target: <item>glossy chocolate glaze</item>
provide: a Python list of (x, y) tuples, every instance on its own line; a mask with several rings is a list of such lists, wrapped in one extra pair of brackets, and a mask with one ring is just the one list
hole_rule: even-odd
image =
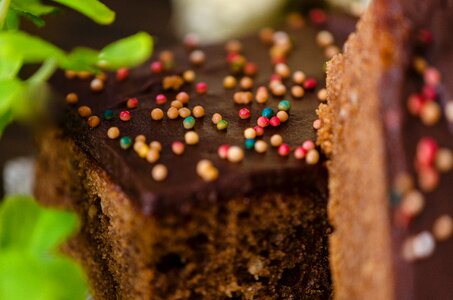
[[(451, 127), (443, 114), (439, 123), (431, 127), (427, 127), (417, 118), (410, 115), (406, 107), (407, 97), (413, 92), (419, 90), (423, 82), (419, 75), (414, 74), (409, 65), (417, 47), (417, 32), (421, 29), (426, 29), (433, 33), (433, 43), (429, 45), (424, 56), (429, 64), (437, 68), (442, 73), (442, 84), (440, 90), (440, 102), (442, 106), (453, 97), (453, 42), (450, 32), (453, 28), (453, 2), (440, 0), (430, 1), (395, 1), (394, 9), (399, 10), (406, 19), (408, 30), (407, 42), (400, 45), (406, 55), (397, 65), (398, 70), (390, 72), (384, 77), (383, 96), (388, 96), (384, 99), (383, 116), (396, 114), (401, 121), (396, 130), (390, 129), (396, 127), (387, 120), (385, 126), (387, 136), (389, 159), (388, 157), (390, 183), (399, 172), (409, 172), (416, 181), (416, 173), (414, 164), (417, 144), (421, 137), (432, 137), (438, 142), (440, 147), (453, 148), (453, 138)], [(437, 243), (434, 252), (430, 257), (413, 262), (407, 262), (402, 257), (401, 248), (405, 239), (426, 230), (431, 231), (434, 221), (443, 214), (453, 215), (453, 206), (451, 202), (451, 196), (453, 192), (453, 172), (448, 172), (440, 175), (440, 184), (433, 192), (425, 193), (426, 205), (422, 212), (414, 218), (407, 228), (401, 228), (395, 223), (393, 227), (395, 271), (396, 275), (395, 289), (396, 299), (453, 299), (453, 288), (450, 284), (453, 280), (453, 239)], [(392, 214), (396, 212), (397, 208), (393, 207)]]
[[(235, 164), (221, 160), (217, 154), (218, 145), (225, 144), (244, 146), (243, 129), (254, 126), (261, 110), (268, 106), (275, 110), (280, 99), (272, 98), (264, 105), (255, 102), (248, 106), (252, 112), (251, 120), (240, 120), (237, 114), (241, 107), (232, 102), (233, 91), (225, 91), (222, 82), (224, 77), (230, 73), (226, 63), (224, 45), (202, 47), (208, 57), (201, 68), (194, 68), (198, 81), (208, 82), (209, 90), (206, 95), (195, 94), (192, 84), (185, 84), (182, 89), (190, 94), (189, 108), (199, 105), (205, 106), (206, 116), (202, 119), (197, 119), (194, 130), (200, 135), (200, 144), (193, 146), (187, 146), (184, 154), (180, 156), (173, 155), (170, 144), (175, 140), (183, 141), (185, 130), (182, 125), (182, 119), (154, 121), (150, 117), (150, 110), (157, 106), (153, 100), (158, 93), (165, 93), (169, 100), (162, 108), (165, 112), (176, 93), (163, 91), (161, 83), (163, 75), (152, 75), (147, 64), (131, 71), (128, 79), (118, 83), (113, 76), (109, 76), (105, 90), (100, 93), (92, 93), (89, 88), (89, 80), (69, 80), (57, 73), (52, 82), (58, 93), (62, 95), (75, 91), (79, 96), (79, 105), (91, 106), (94, 115), (102, 116), (103, 110), (112, 109), (116, 115), (112, 121), (103, 120), (98, 128), (90, 129), (85, 120), (78, 116), (76, 107), (66, 107), (60, 115), (61, 125), (69, 137), (93, 159), (93, 163), (105, 170), (145, 214), (159, 214), (168, 211), (187, 211), (198, 201), (215, 201), (241, 195), (253, 195), (269, 191), (293, 192), (316, 191), (325, 198), (327, 187), (327, 172), (322, 164), (310, 166), (303, 161), (298, 161), (291, 155), (286, 158), (280, 157), (275, 149), (270, 147), (266, 154), (259, 154), (251, 150), (247, 151), (243, 163)], [(279, 133), (292, 148), (308, 139), (316, 139), (312, 123), (316, 119), (315, 110), (319, 103), (315, 92), (307, 92), (302, 100), (294, 100), (289, 93), (284, 97), (292, 102), (289, 121), (278, 128), (266, 128), (264, 140), (269, 141), (270, 134)], [(289, 56), (288, 63), (292, 70), (302, 69), (308, 76), (316, 78), (319, 83), (317, 90), (324, 86), (324, 64), (326, 60), (321, 49), (315, 43), (316, 28), (311, 27), (289, 32), (296, 46)], [(109, 140), (106, 134), (110, 126), (119, 126), (122, 135), (133, 137), (143, 133), (148, 141), (157, 140), (163, 144), (160, 161), (168, 167), (169, 177), (163, 182), (155, 182), (150, 175), (152, 165), (140, 158), (132, 149), (122, 151), (117, 140)], [(272, 72), (268, 47), (262, 44), (256, 36), (243, 39), (244, 53), (249, 60), (257, 63), (259, 70), (255, 80), (255, 88), (259, 85), (266, 85)], [(220, 171), (219, 179), (213, 183), (207, 183), (197, 176), (195, 170), (197, 162), (202, 159), (210, 159)], [(182, 47), (174, 47), (177, 66), (174, 74), (190, 68), (188, 62), (188, 52)], [(130, 97), (137, 97), (140, 102), (139, 107), (131, 110), (131, 121), (125, 123), (118, 118), (119, 112), (126, 109), (126, 100)], [(218, 131), (209, 119), (215, 111), (231, 122), (226, 132)], [(352, 28), (348, 19), (345, 26), (335, 26), (334, 30), (341, 44)], [(337, 20), (330, 24), (344, 24)]]

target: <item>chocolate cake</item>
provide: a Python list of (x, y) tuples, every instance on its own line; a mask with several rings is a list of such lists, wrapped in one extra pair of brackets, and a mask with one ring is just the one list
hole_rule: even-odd
[(56, 123), (42, 134), (37, 172), (36, 194), (42, 203), (69, 208), (79, 213), (82, 223), (80, 234), (65, 249), (82, 262), (90, 278), (94, 299), (326, 299), (332, 297), (331, 282), (328, 259), (327, 238), (331, 230), (326, 214), (327, 196), (327, 170), (314, 145), (315, 133), (313, 126), (319, 126), (315, 112), (320, 100), (325, 100), (324, 67), (328, 58), (339, 50), (333, 43), (342, 44), (354, 21), (343, 16), (327, 16), (321, 11), (314, 11), (311, 22), (293, 14), (285, 31), (264, 30), (259, 34), (225, 44), (199, 47), (193, 38), (186, 39), (185, 46), (157, 50), (150, 63), (133, 70), (120, 69), (116, 74), (89, 75), (70, 72), (57, 74), (51, 82), (60, 97), (55, 109)]
[(452, 299), (453, 261), (452, 219), (453, 147), (453, 78), (451, 72), (453, 65), (453, 42), (449, 32), (453, 27), (453, 3), (449, 1), (436, 1), (376, 0), (359, 22), (357, 30), (345, 44), (344, 52), (329, 62), (327, 72), (328, 104), (321, 106), (318, 111), (322, 122), (317, 141), (329, 156), (329, 195), (328, 214), (334, 230), (330, 238), (330, 256), (335, 299)]

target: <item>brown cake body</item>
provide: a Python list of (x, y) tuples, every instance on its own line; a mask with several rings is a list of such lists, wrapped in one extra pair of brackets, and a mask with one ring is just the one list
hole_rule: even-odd
[[(330, 254), (335, 298), (340, 299), (451, 299), (453, 290), (450, 284), (453, 279), (452, 239), (439, 237), (436, 225), (443, 216), (445, 220), (451, 220), (453, 206), (450, 201), (452, 176), (451, 168), (444, 173), (433, 163), (428, 166), (421, 166), (417, 159), (423, 155), (417, 148), (423, 138), (432, 137), (441, 148), (451, 151), (453, 142), (445, 108), (451, 99), (453, 90), (451, 70), (447, 68), (453, 64), (451, 39), (446, 34), (452, 27), (453, 6), (447, 1), (429, 1), (419, 2), (383, 0), (375, 1), (359, 23), (357, 29), (345, 45), (344, 54), (337, 56), (329, 63), (327, 85), (329, 93), (328, 105), (320, 107), (319, 113), (324, 125), (319, 132), (318, 141), (331, 156), (329, 164), (330, 178), (329, 186), (330, 194), (328, 214), (334, 230), (330, 240)], [(442, 75), (442, 83), (434, 87), (436, 95), (433, 100), (442, 108), (442, 112), (434, 124), (427, 124), (408, 110), (408, 99), (412, 93), (417, 92), (424, 87), (423, 76), (413, 71), (415, 63), (420, 55), (428, 66), (436, 68)], [(420, 32), (428, 32), (432, 40), (420, 49)], [(423, 167), (428, 168), (430, 178), (426, 179)], [(422, 197), (408, 197), (415, 192)]]
[[(184, 84), (182, 89), (190, 94), (189, 108), (201, 103), (205, 107), (206, 116), (196, 121), (195, 130), (200, 136), (200, 144), (193, 146), (187, 145), (183, 155), (177, 156), (170, 150), (173, 141), (185, 139), (182, 119), (157, 121), (151, 120), (150, 110), (158, 106), (153, 102), (157, 94), (165, 93), (169, 99), (165, 111), (178, 92), (164, 90), (162, 83), (166, 76), (174, 76), (189, 68), (188, 53), (181, 47), (174, 48), (177, 68), (156, 75), (151, 73), (148, 65), (132, 70), (128, 79), (120, 83), (110, 74), (101, 93), (92, 93), (87, 80), (66, 80), (61, 74), (54, 79), (55, 88), (63, 95), (76, 91), (79, 99), (77, 106), (57, 110), (58, 126), (42, 137), (38, 173), (37, 196), (43, 202), (70, 208), (78, 212), (82, 221), (81, 234), (68, 245), (68, 250), (82, 261), (90, 276), (93, 293), (96, 299), (323, 299), (331, 298), (331, 283), (327, 255), (327, 236), (330, 231), (326, 216), (327, 172), (322, 163), (311, 165), (292, 156), (282, 158), (274, 147), (264, 154), (247, 151), (243, 162), (235, 164), (218, 158), (217, 149), (221, 144), (244, 145), (243, 129), (256, 125), (256, 120), (264, 107), (276, 107), (282, 97), (271, 97), (265, 105), (256, 103), (246, 106), (251, 109), (252, 119), (239, 121), (238, 110), (244, 106), (235, 105), (232, 100), (235, 90), (226, 91), (221, 81), (231, 72), (225, 60), (224, 44), (203, 48), (208, 58), (202, 67), (195, 68), (198, 81), (205, 81), (209, 87), (207, 94), (196, 94), (193, 84)], [(325, 57), (322, 49), (314, 43), (318, 28), (307, 26), (289, 33), (294, 42), (294, 49), (288, 57), (288, 63), (292, 70), (300, 69), (318, 81), (317, 90), (307, 92), (301, 100), (286, 95), (292, 102), (289, 121), (276, 128), (266, 128), (263, 139), (267, 142), (272, 134), (280, 133), (292, 149), (307, 140), (316, 138), (312, 123), (316, 118), (315, 109), (319, 101), (315, 93), (323, 86)], [(159, 162), (168, 166), (169, 176), (163, 183), (153, 180), (151, 172), (153, 166), (132, 150), (122, 150), (118, 140), (110, 140), (105, 133), (112, 126), (118, 126), (123, 136), (145, 135), (147, 141), (158, 140), (163, 148)], [(258, 65), (253, 93), (258, 85), (267, 85), (273, 70), (269, 57), (269, 49), (256, 36), (242, 39), (245, 56)], [(94, 115), (102, 116), (106, 109), (112, 110), (115, 117), (111, 120), (102, 120), (99, 126), (92, 129), (76, 110), (83, 105), (90, 106)], [(219, 178), (212, 182), (203, 181), (196, 173), (196, 164), (202, 159), (210, 159), (219, 171)], [(127, 123), (117, 118), (126, 106), (126, 99), (137, 96), (141, 104), (131, 111), (131, 120)], [(218, 131), (210, 119), (216, 111), (231, 122), (227, 131)], [(349, 26), (340, 26), (333, 19), (334, 33), (340, 44)], [(291, 79), (286, 79), (285, 84), (291, 88)]]

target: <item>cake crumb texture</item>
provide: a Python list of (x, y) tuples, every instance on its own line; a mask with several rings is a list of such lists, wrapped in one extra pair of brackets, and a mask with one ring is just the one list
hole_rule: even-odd
[(80, 260), (87, 271), (90, 279), (92, 294), (95, 299), (328, 299), (332, 297), (328, 258), (327, 237), (331, 230), (327, 221), (325, 193), (308, 187), (299, 193), (289, 194), (270, 193), (210, 203), (206, 202), (195, 204), (184, 213), (144, 216), (133, 205), (130, 199), (71, 140), (54, 131), (41, 138), (41, 150), (37, 171), (40, 182), (36, 188), (36, 194), (42, 202), (75, 210), (80, 216), (82, 224), (80, 233), (65, 247), (66, 251)]

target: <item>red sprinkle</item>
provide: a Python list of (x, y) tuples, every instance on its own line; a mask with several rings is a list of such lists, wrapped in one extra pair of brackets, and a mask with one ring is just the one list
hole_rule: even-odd
[(282, 143), (284, 144), (281, 144), (278, 148), (278, 152), (280, 156), (288, 156), (290, 152), (290, 148), (288, 144)]
[(196, 84), (196, 92), (199, 94), (203, 94), (207, 92), (208, 88), (208, 87), (207, 83), (203, 82), (200, 82)]
[(122, 81), (126, 79), (129, 75), (129, 70), (126, 68), (122, 68), (118, 69), (116, 73), (116, 77), (117, 81)]
[(279, 126), (281, 122), (279, 118), (276, 116), (272, 116), (270, 120), (269, 121), (270, 125), (274, 127), (275, 127)]
[(431, 43), (433, 41), (433, 37), (431, 32), (425, 29), (423, 29), (419, 31), (419, 39), (422, 43), (426, 45)]
[(157, 74), (162, 72), (164, 68), (163, 63), (159, 61), (156, 61), (151, 63), (150, 68), (152, 72), (152, 73), (156, 73)]
[(220, 145), (218, 149), (218, 154), (221, 159), (227, 159), (228, 155), (228, 151), (230, 146), (226, 144), (222, 144), (224, 145)]
[(245, 119), (249, 119), (251, 117), (251, 113), (249, 109), (247, 108), (241, 108), (239, 111), (239, 115), (240, 119), (245, 120)]
[(130, 98), (130, 100), (129, 98), (127, 102), (127, 106), (130, 110), (132, 108), (136, 108), (138, 106), (139, 102), (140, 101), (136, 98)]
[(426, 101), (421, 94), (413, 94), (409, 96), (407, 106), (408, 104), (408, 109), (410, 113), (416, 116), (420, 114), (422, 108)]
[(421, 165), (421, 167), (426, 166), (431, 166), (434, 161), (438, 149), (438, 145), (437, 143), (434, 139), (429, 137), (426, 137), (421, 139), (418, 143), (417, 148), (417, 152), (416, 156), (417, 160), (417, 165)]
[(428, 100), (435, 100), (437, 96), (437, 92), (434, 87), (426, 85), (423, 88), (422, 92), (424, 97)]
[(273, 65), (279, 64), (281, 63), (286, 64), (287, 62), (287, 58), (284, 56), (276, 56), (272, 57), (271, 61)]
[(269, 120), (268, 118), (264, 116), (260, 116), (257, 121), (257, 125), (260, 127), (264, 128), (268, 126), (269, 124)]
[(227, 61), (229, 64), (233, 63), (233, 62), (236, 58), (240, 56), (238, 53), (234, 52), (229, 52), (227, 55)]
[(259, 126), (255, 126), (254, 129), (256, 133), (257, 138), (259, 136), (263, 136), (264, 134), (264, 130), (263, 128)]
[(280, 82), (282, 81), (282, 77), (280, 75), (276, 74), (272, 74), (270, 78), (270, 82), (272, 83), (273, 82)]
[(309, 78), (305, 80), (303, 84), (304, 89), (308, 91), (313, 90), (316, 88), (317, 84), (317, 83), (316, 79), (312, 78)]
[(301, 146), (297, 148), (296, 149), (294, 153), (294, 156), (295, 158), (301, 160), (299, 159), (304, 159), (306, 155), (309, 152), (304, 148), (302, 147), (304, 146)]
[(131, 118), (130, 112), (128, 111), (121, 111), (119, 116), (122, 121), (129, 121)]
[(248, 76), (253, 76), (257, 74), (258, 68), (256, 64), (252, 62), (249, 62), (245, 65), (244, 70), (244, 74)]
[(167, 97), (163, 94), (158, 94), (155, 99), (156, 104), (161, 105), (166, 103), (167, 101)]
[(327, 15), (326, 15), (325, 11), (324, 11), (320, 9), (312, 9), (309, 14), (309, 15), (311, 22), (317, 25), (321, 25), (326, 23), (327, 19)]

